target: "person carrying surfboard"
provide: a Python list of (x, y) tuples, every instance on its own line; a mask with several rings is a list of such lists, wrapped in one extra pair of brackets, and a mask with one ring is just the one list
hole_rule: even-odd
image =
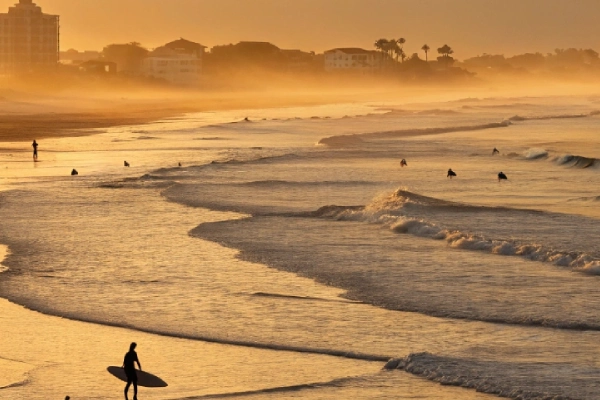
[(135, 342), (131, 342), (129, 351), (125, 355), (122, 368), (123, 368), (127, 377), (127, 381), (126, 385), (124, 389), (125, 400), (128, 400), (128, 393), (129, 387), (133, 384), (134, 391), (134, 395), (133, 400), (137, 400), (137, 375), (135, 367), (135, 363), (137, 363), (138, 367), (141, 372), (142, 368), (137, 355), (135, 351), (137, 345)]

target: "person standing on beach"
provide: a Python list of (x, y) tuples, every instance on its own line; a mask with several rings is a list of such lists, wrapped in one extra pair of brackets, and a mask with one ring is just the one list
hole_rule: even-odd
[(137, 355), (135, 351), (137, 345), (135, 342), (131, 342), (129, 351), (125, 355), (123, 363), (123, 368), (127, 378), (127, 383), (124, 390), (125, 400), (128, 400), (128, 392), (129, 388), (133, 383), (134, 391), (134, 395), (133, 400), (137, 400), (137, 375), (135, 367), (135, 363), (137, 363), (138, 367), (141, 372), (142, 368)]
[(33, 159), (36, 160), (37, 160), (38, 156), (37, 150), (38, 146), (38, 142), (37, 144), (36, 140), (33, 140), (32, 146), (33, 148)]

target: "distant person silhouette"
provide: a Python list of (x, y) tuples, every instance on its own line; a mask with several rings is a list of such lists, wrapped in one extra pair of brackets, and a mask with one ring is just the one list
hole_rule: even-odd
[(36, 140), (33, 140), (32, 146), (33, 148), (33, 159), (36, 160), (37, 160), (38, 156), (38, 150), (37, 152), (38, 144), (36, 141)]
[(66, 396), (65, 399), (66, 400), (70, 400), (70, 396)]
[(498, 154), (500, 153), (498, 149), (495, 147), (494, 148), (492, 154), (493, 155)]
[(71, 172), (72, 177), (73, 176), (78, 175), (78, 171), (75, 169), (74, 168)]
[(124, 166), (127, 167), (131, 166), (130, 165), (125, 159), (124, 164)]
[(502, 172), (499, 172), (498, 175), (498, 179), (499, 181), (503, 180), (507, 180), (508, 179), (506, 175)]
[(449, 169), (447, 173), (447, 178), (453, 179), (452, 178), (453, 176), (457, 176), (455, 172), (450, 169)]
[(135, 363), (137, 363), (138, 367), (141, 372), (142, 368), (137, 355), (135, 351), (137, 345), (135, 342), (131, 342), (129, 352), (125, 353), (123, 364), (123, 368), (127, 378), (127, 383), (124, 389), (125, 400), (128, 400), (128, 392), (129, 388), (133, 383), (134, 391), (134, 395), (133, 400), (137, 400), (137, 375), (135, 367)]
[(401, 167), (407, 166), (407, 163), (405, 159), (402, 159), (400, 163)]

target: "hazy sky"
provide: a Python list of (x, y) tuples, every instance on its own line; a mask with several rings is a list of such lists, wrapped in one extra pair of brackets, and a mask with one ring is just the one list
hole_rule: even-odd
[[(527, 52), (551, 52), (556, 48), (592, 48), (600, 52), (600, 0), (34, 0), (45, 12), (61, 15), (61, 49), (100, 50), (107, 44), (137, 41), (149, 49), (182, 37), (210, 47), (220, 44), (236, 43), (243, 40), (269, 41), (281, 48), (321, 52), (334, 47), (359, 47), (373, 49), (373, 43), (380, 38), (406, 38), (405, 51), (410, 55), (426, 43), (434, 50), (446, 43), (454, 49), (456, 58), (462, 59), (482, 53), (512, 55)], [(19, 0), (0, 0), (0, 12), (4, 12)]]

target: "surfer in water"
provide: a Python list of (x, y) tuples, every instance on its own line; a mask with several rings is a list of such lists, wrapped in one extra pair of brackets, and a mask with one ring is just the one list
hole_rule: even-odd
[(402, 159), (400, 163), (401, 167), (407, 166), (407, 163), (405, 159)]
[(127, 383), (124, 389), (125, 400), (128, 400), (128, 392), (129, 388), (133, 383), (134, 391), (134, 395), (133, 400), (137, 400), (137, 375), (135, 367), (135, 363), (137, 363), (138, 367), (141, 372), (142, 368), (137, 355), (135, 351), (137, 345), (135, 342), (131, 342), (129, 352), (125, 354), (122, 368), (123, 368), (127, 378)]
[(456, 173), (450, 169), (449, 169), (447, 173), (447, 178), (453, 179), (451, 178), (454, 176), (456, 176)]
[(505, 180), (507, 180), (508, 179), (506, 175), (502, 172), (499, 172), (498, 175), (498, 181)]
[(500, 153), (498, 149), (495, 147), (494, 148), (492, 154), (493, 155), (498, 154)]
[(38, 156), (37, 147), (38, 149), (38, 142), (37, 144), (36, 140), (33, 140), (32, 146), (33, 148), (33, 159), (36, 160), (37, 160)]

